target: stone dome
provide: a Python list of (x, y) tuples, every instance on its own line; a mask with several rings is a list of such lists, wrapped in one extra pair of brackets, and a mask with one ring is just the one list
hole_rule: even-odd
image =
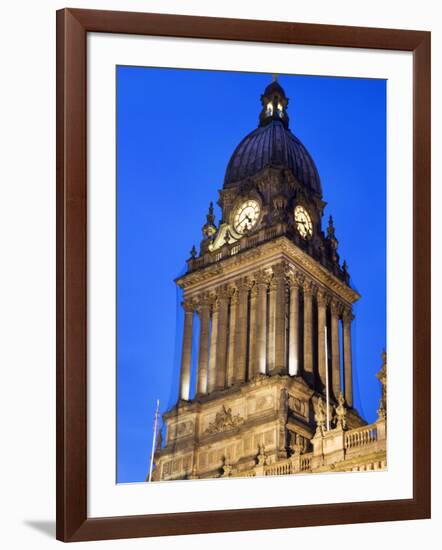
[(261, 97), (263, 107), (260, 117), (260, 125), (240, 142), (233, 153), (227, 167), (224, 182), (224, 187), (230, 187), (237, 182), (256, 174), (266, 167), (271, 166), (289, 169), (299, 182), (310, 190), (322, 196), (322, 192), (319, 175), (313, 159), (303, 144), (290, 130), (288, 126), (288, 116), (286, 111), (288, 100), (283, 89), (277, 82), (273, 82), (266, 89)]
[(236, 148), (228, 164), (224, 181), (224, 187), (228, 187), (239, 181), (252, 176), (268, 166), (288, 168), (299, 182), (321, 196), (322, 191), (318, 172), (314, 162), (307, 150), (298, 138), (279, 121), (273, 121), (269, 124), (258, 128), (246, 136)]

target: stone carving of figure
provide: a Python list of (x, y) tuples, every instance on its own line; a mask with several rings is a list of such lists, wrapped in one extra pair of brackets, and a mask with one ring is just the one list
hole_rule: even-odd
[(384, 350), (381, 356), (382, 358), (382, 365), (380, 370), (376, 376), (381, 384), (381, 394), (380, 405), (378, 411), (378, 417), (381, 419), (385, 419), (387, 414), (387, 355)]
[(265, 448), (264, 444), (259, 444), (258, 448), (257, 463), (258, 466), (262, 466), (265, 464), (266, 460)]
[(290, 448), (294, 455), (299, 455), (304, 453), (306, 449), (306, 446), (305, 439), (297, 433), (291, 432), (290, 435)]
[(322, 436), (324, 432), (325, 422), (326, 419), (325, 406), (321, 396), (320, 396), (316, 403), (315, 412), (315, 420), (317, 428), (316, 431), (315, 436)]
[(337, 399), (338, 403), (335, 409), (335, 417), (334, 417), (336, 428), (344, 430), (347, 428), (347, 418), (346, 420), (347, 411), (345, 405), (345, 401), (344, 397), (340, 391)]
[(223, 477), (227, 477), (231, 476), (233, 467), (231, 465), (229, 457), (226, 454), (223, 459), (223, 464), (222, 469), (223, 471), (222, 475)]

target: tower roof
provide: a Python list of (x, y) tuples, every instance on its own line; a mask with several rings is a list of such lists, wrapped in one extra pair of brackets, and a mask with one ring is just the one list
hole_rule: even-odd
[(322, 192), (319, 175), (313, 159), (303, 144), (289, 129), (288, 118), (286, 111), (288, 100), (281, 85), (276, 80), (267, 86), (261, 98), (262, 108), (259, 127), (247, 135), (239, 144), (234, 151), (227, 166), (224, 182), (224, 187), (230, 187), (237, 182), (256, 174), (268, 166), (280, 167), (289, 169), (301, 184), (321, 196)]
[(268, 97), (270, 98), (273, 93), (278, 93), (285, 97), (285, 92), (281, 85), (279, 83), (276, 77), (275, 76), (271, 83), (267, 86), (263, 94), (263, 96)]

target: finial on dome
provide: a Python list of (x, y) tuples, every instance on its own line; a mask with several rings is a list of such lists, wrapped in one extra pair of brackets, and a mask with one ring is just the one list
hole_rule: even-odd
[(288, 128), (289, 118), (286, 111), (287, 110), (288, 100), (284, 90), (278, 82), (278, 76), (276, 73), (272, 75), (272, 81), (266, 88), (261, 96), (262, 110), (260, 114), (260, 122), (259, 126), (265, 126), (274, 121), (278, 121), (282, 123), (287, 130)]

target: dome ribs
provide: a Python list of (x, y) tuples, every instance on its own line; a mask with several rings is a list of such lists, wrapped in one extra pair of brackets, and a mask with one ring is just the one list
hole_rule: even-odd
[(256, 131), (249, 143), (246, 154), (244, 154), (244, 161), (241, 167), (240, 174), (240, 179), (246, 178), (254, 174), (252, 169), (253, 165), (256, 160), (257, 156), (256, 151), (257, 146), (257, 142), (259, 139), (259, 131)]
[(288, 168), (300, 183), (316, 193), (322, 195), (320, 180), (315, 164), (307, 150), (299, 139), (279, 121), (274, 121), (265, 126), (260, 127), (249, 134), (242, 140), (235, 150), (228, 164), (225, 176), (224, 186), (230, 186), (261, 171), (265, 167), (271, 165)]

